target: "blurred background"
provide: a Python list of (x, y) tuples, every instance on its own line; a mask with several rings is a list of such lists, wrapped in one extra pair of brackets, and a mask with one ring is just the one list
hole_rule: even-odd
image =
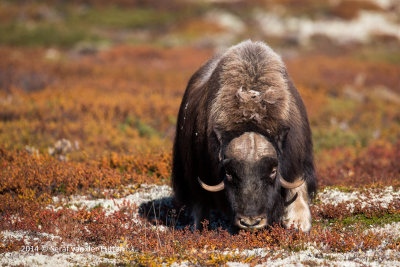
[[(205, 1), (189, 0), (100, 0), (78, 1), (50, 0), (34, 1), (22, 0), (6, 1), (2, 0), (0, 7), (1, 28), (0, 26), (0, 42), (4, 45), (27, 46), (50, 46), (81, 50), (97, 50), (120, 44), (136, 45), (141, 44), (161, 46), (193, 45), (199, 47), (224, 48), (247, 38), (267, 40), (271, 45), (282, 48), (324, 48), (329, 50), (337, 46), (348, 48), (381, 44), (395, 52), (400, 36), (400, 2), (395, 0), (331, 0), (327, 1), (309, 0), (252, 0), (248, 1), (236, 0), (209, 0)], [(399, 56), (393, 55), (394, 62)]]
[[(8, 150), (24, 150), (34, 154), (48, 154), (66, 161), (83, 161), (106, 158), (118, 165), (118, 157), (139, 153), (165, 153), (169, 161), (178, 108), (188, 79), (214, 53), (246, 39), (260, 40), (267, 43), (282, 56), (290, 74), (305, 101), (312, 127), (317, 165), (324, 177), (336, 166), (344, 166), (341, 175), (351, 178), (355, 167), (346, 165), (350, 159), (363, 158), (372, 160), (383, 158), (377, 165), (398, 176), (400, 169), (394, 167), (395, 152), (399, 148), (400, 126), (400, 0), (249, 0), (205, 0), (95, 0), (88, 1), (72, 0), (14, 1), (0, 0), (0, 146)], [(322, 180), (322, 184), (330, 184), (329, 180)], [(377, 178), (368, 176), (371, 181)]]

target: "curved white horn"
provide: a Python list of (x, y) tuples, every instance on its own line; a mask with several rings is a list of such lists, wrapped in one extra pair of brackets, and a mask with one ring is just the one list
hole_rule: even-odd
[(198, 176), (198, 180), (202, 188), (208, 191), (213, 192), (217, 192), (223, 190), (225, 185), (223, 180), (221, 183), (220, 183), (216, 185), (212, 186), (208, 185), (201, 181), (201, 180)]
[(305, 181), (302, 179), (300, 179), (292, 183), (287, 181), (284, 179), (283, 178), (283, 177), (279, 175), (280, 182), (282, 187), (283, 187), (287, 189), (293, 189), (298, 187), (302, 185)]

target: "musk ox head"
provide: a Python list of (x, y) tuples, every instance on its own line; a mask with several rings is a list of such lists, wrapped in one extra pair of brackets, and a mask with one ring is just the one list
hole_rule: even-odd
[(278, 153), (273, 145), (267, 138), (260, 134), (252, 132), (247, 132), (231, 140), (223, 153), (224, 156), (222, 162), (224, 173), (224, 180), (219, 184), (215, 186), (211, 186), (204, 184), (200, 179), (199, 181), (202, 187), (206, 190), (215, 192), (225, 189), (228, 200), (230, 204), (233, 217), (233, 221), (236, 226), (245, 229), (259, 229), (278, 221), (283, 212), (283, 200), (280, 194), (280, 187), (291, 188), (295, 188), (304, 183), (303, 179), (293, 183), (285, 181), (280, 174), (279, 168)]

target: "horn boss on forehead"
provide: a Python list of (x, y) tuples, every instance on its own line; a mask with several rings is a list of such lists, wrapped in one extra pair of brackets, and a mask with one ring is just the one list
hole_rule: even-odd
[[(297, 220), (297, 214), (284, 206), (288, 198), (295, 194), (301, 203), (308, 203), (308, 199), (315, 191), (316, 179), (313, 162), (311, 134), (304, 105), (299, 94), (290, 79), (281, 58), (266, 45), (260, 42), (246, 41), (230, 48), (224, 52), (213, 57), (194, 74), (189, 82), (179, 111), (173, 153), (172, 185), (176, 199), (193, 210), (194, 224), (200, 227), (200, 221), (206, 218), (210, 209), (217, 208), (232, 218), (233, 224), (241, 228), (261, 228), (273, 223)], [(305, 224), (301, 229), (307, 231), (309, 226)], [(299, 206), (295, 199), (292, 205)], [(301, 207), (308, 210), (308, 205)]]
[(277, 158), (277, 155), (272, 143), (267, 140), (267, 138), (260, 134), (252, 132), (245, 132), (240, 136), (230, 141), (226, 148), (225, 153), (225, 157), (230, 158), (235, 158), (239, 160), (256, 161), (260, 160), (263, 157), (270, 157)]

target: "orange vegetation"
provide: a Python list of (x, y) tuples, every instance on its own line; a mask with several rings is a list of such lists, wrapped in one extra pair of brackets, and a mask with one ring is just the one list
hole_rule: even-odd
[[(118, 46), (107, 51), (85, 54), (69, 51), (33, 48), (17, 49), (0, 47), (0, 159), (0, 230), (22, 230), (49, 233), (60, 236), (62, 240), (77, 244), (86, 242), (93, 245), (132, 246), (136, 252), (124, 252), (120, 258), (127, 263), (147, 264), (188, 260), (201, 265), (221, 264), (233, 260), (243, 260), (254, 264), (266, 260), (259, 256), (245, 256), (231, 253), (223, 254), (217, 251), (251, 249), (260, 247), (276, 251), (283, 248), (287, 252), (305, 249), (306, 244), (313, 242), (328, 252), (340, 252), (366, 250), (382, 246), (382, 234), (367, 232), (361, 223), (347, 229), (343, 220), (357, 216), (369, 219), (382, 217), (399, 218), (399, 200), (395, 199), (385, 207), (377, 205), (367, 208), (356, 202), (352, 213), (341, 206), (333, 206), (328, 203), (316, 203), (312, 208), (314, 227), (309, 235), (275, 226), (270, 229), (256, 232), (242, 232), (233, 236), (224, 229), (202, 231), (178, 230), (172, 227), (165, 231), (152, 231), (152, 225), (171, 220), (169, 207), (163, 207), (166, 218), (139, 217), (140, 225), (133, 222), (138, 208), (128, 203), (120, 210), (107, 216), (103, 207), (91, 209), (81, 208), (74, 210), (63, 206), (55, 210), (47, 208), (54, 203), (54, 197), (69, 197), (79, 194), (95, 198), (118, 197), (130, 184), (170, 184), (171, 150), (178, 108), (187, 82), (193, 72), (213, 54), (212, 50), (187, 47), (173, 48)], [(399, 66), (390, 63), (365, 61), (355, 58), (306, 53), (286, 60), (289, 72), (305, 101), (312, 126), (320, 187), (339, 186), (351, 190), (373, 187), (379, 189), (390, 185), (400, 187), (399, 177), (400, 145), (399, 141), (400, 123), (398, 104)], [(0, 252), (20, 250), (21, 240), (9, 238), (0, 243)], [(57, 154), (49, 153), (57, 148), (57, 140), (64, 139), (71, 143), (70, 148)], [(384, 246), (398, 251), (400, 247), (397, 239)], [(181, 221), (190, 222), (189, 215), (182, 213)], [(142, 206), (147, 213), (152, 207)]]

